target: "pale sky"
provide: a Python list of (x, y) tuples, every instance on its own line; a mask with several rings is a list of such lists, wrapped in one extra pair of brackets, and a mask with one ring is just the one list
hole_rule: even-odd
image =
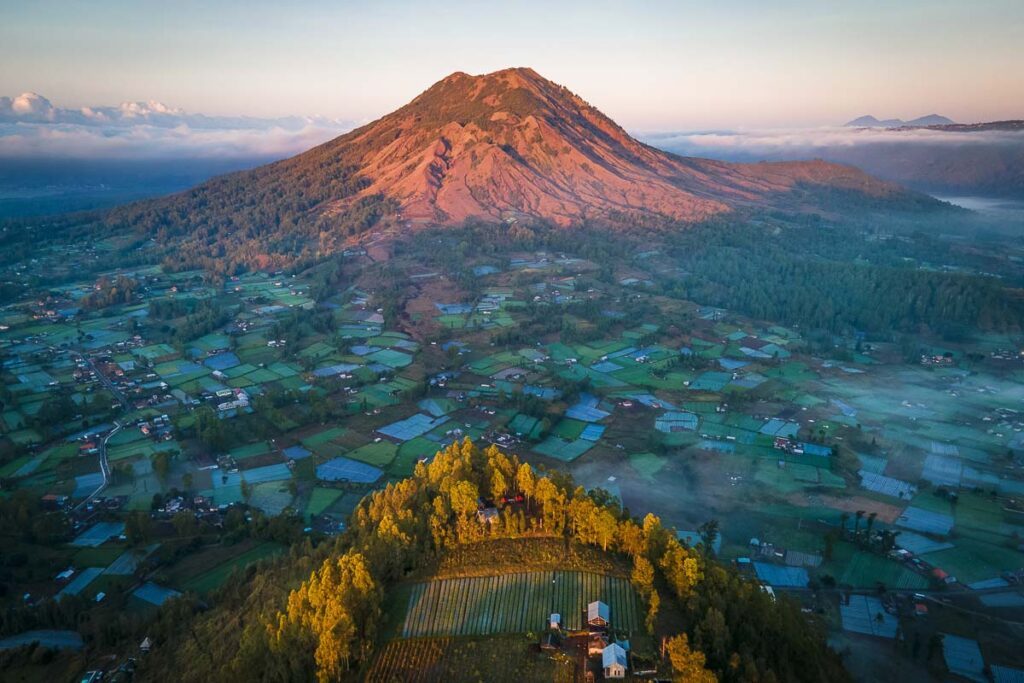
[(0, 97), (35, 91), (62, 107), (110, 105), (129, 100), (155, 100), (196, 113), (272, 117), (309, 114), (364, 122), (391, 111), (452, 71), (483, 73), (510, 66), (528, 66), (573, 90), (630, 130), (836, 125), (863, 114), (907, 119), (936, 112), (963, 122), (1024, 117), (1024, 0), (943, 1), (739, 1), (662, 2), (650, 1), (441, 2), (230, 0), (201, 2), (194, 0), (0, 0)]

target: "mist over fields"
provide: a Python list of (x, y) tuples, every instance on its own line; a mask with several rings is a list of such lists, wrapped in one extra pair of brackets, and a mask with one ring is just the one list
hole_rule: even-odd
[(934, 194), (1024, 199), (1024, 132), (1017, 130), (988, 130), (963, 132), (929, 129), (898, 129), (828, 127), (824, 128), (736, 131), (708, 131), (649, 133), (639, 136), (643, 141), (662, 149), (686, 156), (703, 156), (732, 161), (773, 161), (817, 158), (854, 165), (874, 175)]

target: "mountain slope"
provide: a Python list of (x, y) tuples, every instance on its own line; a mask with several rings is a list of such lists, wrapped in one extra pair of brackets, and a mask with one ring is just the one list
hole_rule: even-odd
[(739, 204), (764, 202), (803, 183), (844, 187), (879, 196), (898, 191), (855, 170), (816, 162), (780, 165), (740, 165), (675, 157), (637, 142), (607, 117), (575, 95), (527, 69), (512, 69), (477, 77), (456, 73), (440, 82), (401, 109), (362, 130), (331, 143), (345, 156), (354, 153), (362, 175), (373, 181), (361, 194), (382, 193), (399, 201), (406, 218), (437, 222), (460, 222), (468, 218), (499, 218), (520, 214), (564, 224), (622, 213), (654, 214), (689, 221), (728, 211)]
[(840, 198), (900, 207), (917, 206), (925, 199), (853, 168), (819, 161), (745, 164), (681, 157), (644, 145), (580, 97), (522, 67), (479, 76), (456, 73), (440, 81), (405, 106), (372, 123), (290, 159), (210, 181), (186, 193), (113, 211), (106, 222), (130, 226), (165, 241), (176, 235), (189, 235), (195, 250), (229, 235), (260, 243), (258, 251), (275, 254), (297, 249), (316, 239), (316, 250), (334, 249), (339, 241), (372, 227), (384, 216), (424, 224), (457, 224), (467, 220), (541, 219), (565, 226), (589, 221), (616, 224), (648, 219), (693, 222), (747, 207), (820, 210)]

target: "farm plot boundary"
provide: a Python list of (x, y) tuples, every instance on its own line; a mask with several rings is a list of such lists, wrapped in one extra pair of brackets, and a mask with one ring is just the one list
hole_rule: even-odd
[(442, 579), (419, 583), (412, 586), (401, 633), (402, 638), (429, 636), (465, 635), (482, 635), (539, 631), (546, 629), (551, 613), (561, 614), (563, 627), (570, 630), (581, 629), (584, 624), (583, 612), (590, 601), (600, 600), (610, 605), (613, 627), (630, 631), (638, 630), (641, 624), (641, 611), (635, 591), (627, 579), (588, 572), (564, 571), (539, 571), (512, 573), (494, 576)]

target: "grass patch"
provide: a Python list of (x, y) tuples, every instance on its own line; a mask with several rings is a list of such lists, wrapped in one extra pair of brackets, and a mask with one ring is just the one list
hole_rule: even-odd
[(308, 502), (305, 508), (305, 513), (307, 517), (321, 514), (343, 495), (343, 491), (336, 489), (321, 487), (315, 487), (312, 491)]
[(233, 571), (243, 569), (247, 566), (263, 559), (275, 556), (284, 552), (285, 547), (277, 543), (267, 542), (256, 546), (244, 552), (185, 582), (182, 588), (201, 594), (207, 594), (217, 589), (225, 583)]
[(395, 444), (383, 440), (376, 443), (370, 443), (360, 447), (346, 454), (347, 457), (378, 467), (382, 468), (388, 465), (395, 458), (398, 449)]

